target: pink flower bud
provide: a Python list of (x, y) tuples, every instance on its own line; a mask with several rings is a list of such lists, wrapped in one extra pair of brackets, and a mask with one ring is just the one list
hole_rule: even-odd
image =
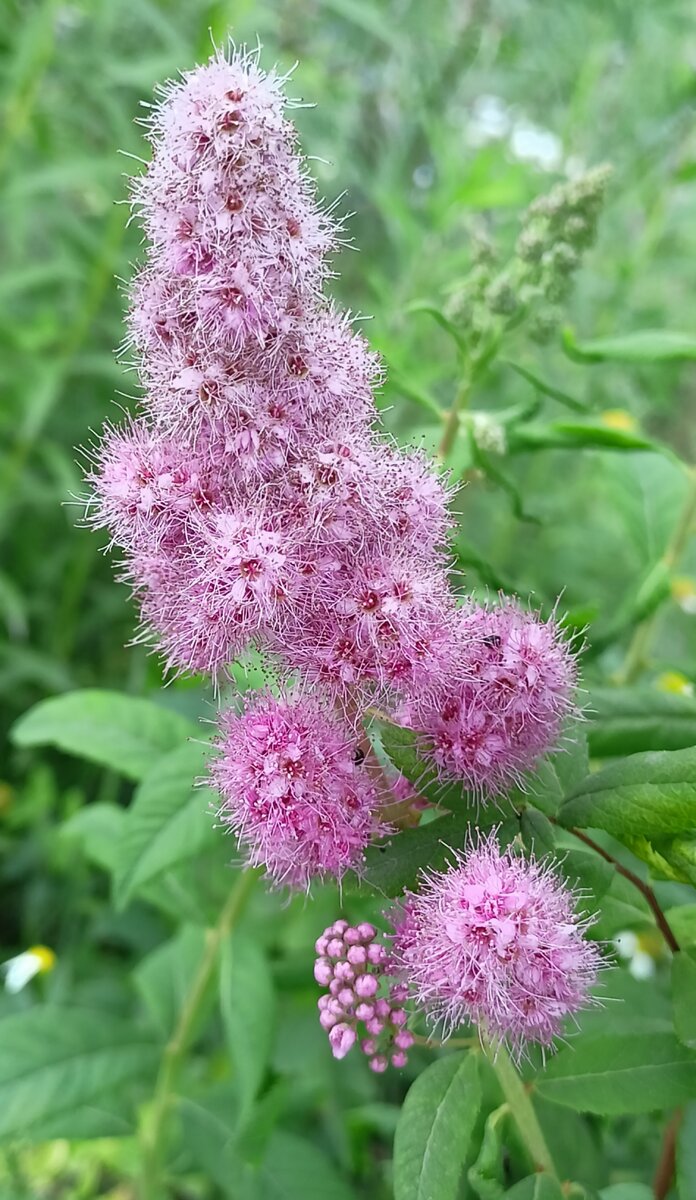
[(363, 1039), (361, 1043), (361, 1049), (366, 1056), (371, 1056), (377, 1053), (377, 1044), (376, 1040), (367, 1038), (369, 1039)]
[(385, 1022), (377, 1017), (374, 1017), (364, 1023), (368, 1033), (374, 1036), (379, 1036), (383, 1031), (385, 1027)]
[(327, 953), (330, 958), (341, 958), (344, 953), (344, 944), (342, 938), (334, 937), (328, 942), (327, 949)]
[(390, 1018), (392, 1025), (399, 1027), (405, 1025), (408, 1019), (408, 1015), (405, 1009), (393, 1009)]
[(362, 923), (357, 926), (357, 931), (362, 942), (367, 943), (371, 942), (376, 935), (375, 927), (368, 923)]
[(326, 1009), (320, 1013), (319, 1020), (320, 1024), (324, 1030), (329, 1031), (336, 1025), (340, 1018)]
[(361, 1021), (369, 1021), (374, 1015), (374, 1006), (368, 1003), (363, 1002), (356, 1007), (355, 1014), (357, 1019)]
[(343, 1006), (338, 999), (335, 997), (330, 999), (329, 1003), (325, 1011), (327, 1011), (333, 1014), (338, 1018), (342, 1018), (345, 1014)]
[(315, 950), (317, 955), (324, 956), (326, 953), (329, 938), (324, 934), (317, 939), (315, 943)]
[(353, 1005), (355, 998), (353, 991), (349, 988), (343, 988), (338, 994), (337, 998), (342, 1005), (347, 1009)]
[(367, 961), (367, 951), (365, 946), (359, 945), (351, 945), (348, 950), (347, 955), (348, 962), (355, 966), (363, 966)]
[(388, 1000), (381, 998), (375, 1002), (375, 1014), (379, 1017), (385, 1020), (390, 1017), (391, 1011), (391, 1006)]
[(338, 937), (342, 937), (342, 936), (348, 928), (348, 922), (344, 919), (337, 919), (331, 927), (331, 933)]
[(355, 978), (355, 972), (349, 962), (339, 961), (334, 968), (334, 977), (346, 983), (352, 983)]
[(386, 954), (384, 947), (378, 943), (372, 943), (367, 949), (367, 953), (368, 961), (373, 965), (381, 965), (385, 958)]
[(361, 999), (369, 999), (375, 995), (379, 986), (378, 979), (373, 975), (363, 974), (358, 976), (355, 982), (354, 989), (357, 996)]
[(411, 1031), (401, 1029), (394, 1037), (394, 1043), (399, 1049), (406, 1050), (410, 1048), (414, 1043), (414, 1036)]
[(388, 1062), (386, 1056), (382, 1055), (376, 1055), (369, 1061), (369, 1066), (372, 1071), (376, 1073), (383, 1073), (387, 1070)]
[(318, 958), (314, 965), (314, 977), (318, 984), (322, 986), (328, 986), (333, 978), (333, 969), (331, 964), (327, 958)]
[(329, 990), (332, 996), (337, 996), (343, 985), (343, 981), (338, 978), (334, 976), (331, 980), (329, 984)]
[(408, 1058), (405, 1052), (401, 1051), (394, 1051), (391, 1056), (391, 1063), (393, 1067), (400, 1069), (406, 1066), (408, 1061)]
[(355, 1043), (356, 1039), (356, 1035), (355, 1031), (351, 1026), (342, 1023), (334, 1026), (329, 1033), (329, 1039), (333, 1055), (336, 1059), (341, 1059), (346, 1056)]
[(352, 947), (356, 945), (360, 942), (360, 933), (356, 927), (348, 927), (344, 932), (343, 937), (345, 944)]

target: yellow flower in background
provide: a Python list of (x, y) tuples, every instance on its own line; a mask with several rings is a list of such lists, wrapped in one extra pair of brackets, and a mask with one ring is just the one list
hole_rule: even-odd
[(689, 615), (696, 615), (696, 580), (688, 577), (677, 577), (672, 582), (671, 588), (672, 592), (672, 597), (682, 610)]
[(677, 695), (683, 695), (692, 696), (694, 693), (694, 687), (692, 681), (678, 671), (668, 671), (661, 674), (656, 681), (656, 686), (662, 691)]
[(638, 428), (638, 424), (633, 416), (627, 410), (619, 409), (604, 410), (600, 415), (600, 419), (603, 424), (609, 428), (625, 432), (633, 432)]
[(5, 987), (8, 992), (15, 994), (24, 988), (31, 979), (38, 975), (50, 972), (55, 965), (56, 955), (51, 949), (45, 946), (39, 945), (30, 948), (26, 951), (4, 962), (0, 966), (5, 976)]

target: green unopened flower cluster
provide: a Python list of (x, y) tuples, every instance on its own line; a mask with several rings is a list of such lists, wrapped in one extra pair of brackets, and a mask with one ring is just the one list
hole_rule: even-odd
[(581, 264), (583, 254), (595, 241), (598, 218), (611, 172), (611, 167), (600, 165), (571, 181), (559, 183), (547, 194), (538, 198), (523, 214), (521, 230), (512, 257), (502, 265), (497, 262), (494, 248), (488, 240), (475, 239), (472, 268), (451, 299), (449, 309), (450, 318), (464, 327), (475, 349), (508, 328), (527, 322), (530, 335), (542, 341), (551, 334), (561, 319), (560, 305), (569, 295), (574, 274)]

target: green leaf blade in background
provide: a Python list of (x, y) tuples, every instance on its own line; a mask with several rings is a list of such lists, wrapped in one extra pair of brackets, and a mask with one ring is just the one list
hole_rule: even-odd
[(210, 788), (195, 786), (195, 781), (204, 774), (208, 747), (186, 742), (158, 761), (138, 787), (123, 827), (115, 873), (114, 890), (116, 906), (122, 909), (135, 893), (169, 869), (197, 856), (223, 836), (222, 831), (216, 830), (212, 806), (216, 801)]
[(584, 1112), (611, 1115), (649, 1112), (674, 1107), (696, 1096), (696, 1057), (670, 1033), (654, 1032), (604, 1035), (579, 1037), (553, 1057), (538, 1078), (537, 1087), (542, 1097)]
[(607, 338), (591, 339), (577, 342), (571, 330), (564, 331), (563, 345), (568, 356), (576, 361), (585, 363), (618, 362), (629, 364), (645, 364), (696, 360), (696, 335), (665, 329), (646, 329)]
[(22, 748), (51, 745), (65, 752), (88, 760), (115, 771), (135, 781), (141, 780), (156, 760), (182, 743), (195, 732), (195, 727), (179, 714), (143, 699), (101, 689), (85, 689), (42, 700), (15, 723), (12, 731), (13, 743)]
[(131, 1022), (114, 1016), (107, 1010), (48, 1006), (28, 1010), (0, 1020), (0, 1138), (31, 1137), (32, 1128), (51, 1122), (56, 1137), (64, 1113), (69, 1120), (74, 1112), (103, 1097), (108, 1101), (119, 1087), (132, 1080), (153, 1078), (162, 1048), (147, 1032), (142, 1032)]
[(686, 1106), (678, 1133), (676, 1153), (676, 1181), (679, 1200), (691, 1200), (696, 1194), (696, 1101)]
[(222, 947), (219, 990), (220, 1008), (233, 1070), (240, 1110), (240, 1123), (248, 1116), (261, 1085), (270, 1059), (275, 1035), (275, 1018), (276, 1000), (271, 970), (263, 950), (251, 937), (238, 932), (226, 940)]
[(481, 1103), (481, 1089), (478, 1060), (475, 1054), (454, 1054), (432, 1064), (420, 1075), (407, 1094), (396, 1131), (394, 1147), (394, 1184), (395, 1200), (455, 1200), (459, 1193), (459, 1183), (469, 1151), (471, 1139)]
[(696, 1049), (696, 949), (684, 948), (672, 957), (672, 993), (675, 1029), (680, 1042), (692, 1049)]
[(642, 752), (662, 750), (676, 750), (696, 745), (696, 700), (690, 696), (674, 694), (643, 686), (633, 687), (595, 687), (591, 689), (587, 707), (589, 744), (592, 755), (599, 758), (616, 757)]
[(672, 751), (659, 751), (637, 754), (611, 764), (588, 778), (568, 797), (559, 810), (559, 820), (567, 827), (592, 827), (602, 829), (620, 838), (624, 834), (658, 838), (681, 833), (696, 828), (696, 747)]

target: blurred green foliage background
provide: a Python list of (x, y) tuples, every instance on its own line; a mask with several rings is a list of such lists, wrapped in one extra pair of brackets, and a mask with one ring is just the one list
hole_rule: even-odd
[[(199, 0), (1, 0), (0, 257), (0, 741), (0, 944), (3, 959), (37, 941), (56, 947), (60, 962), (49, 987), (102, 995), (118, 1009), (126, 969), (171, 932), (172, 912), (110, 912), (104, 876), (59, 829), (84, 803), (128, 800), (125, 783), (63, 756), (10, 749), (6, 731), (21, 713), (42, 697), (92, 685), (159, 697), (163, 704), (194, 716), (212, 714), (210, 694), (194, 680), (163, 689), (159, 665), (140, 648), (123, 649), (135, 625), (133, 611), (94, 535), (79, 526), (80, 469), (74, 450), (136, 394), (136, 382), (113, 357), (122, 336), (122, 287), (140, 250), (138, 228), (128, 224), (125, 181), (145, 147), (135, 120), (155, 83), (207, 57), (213, 41), (263, 42), (262, 64), (296, 68), (288, 91), (316, 105), (294, 112), (321, 193), (353, 213), (348, 229), (355, 246), (338, 256), (335, 292), (341, 304), (371, 318), (367, 332), (390, 372), (379, 401), (387, 427), (401, 440), (437, 444), (438, 420), (413, 397), (424, 392), (447, 408), (458, 384), (455, 352), (447, 332), (411, 306), (426, 299), (441, 307), (472, 266), (472, 244), (484, 235), (511, 250), (522, 210), (569, 168), (607, 161), (615, 167), (596, 244), (587, 259), (564, 317), (579, 342), (647, 328), (694, 331), (693, 264), (696, 247), (696, 24), (691, 0)], [(633, 631), (631, 617), (612, 633), (666, 548), (686, 489), (684, 473), (668, 454), (590, 450), (516, 454), (504, 460), (505, 487), (458, 459), (454, 467), (469, 481), (456, 502), (461, 515), (460, 561), (465, 587), (481, 592), (504, 585), (548, 609), (561, 592), (572, 624), (590, 627), (586, 674), (607, 677), (618, 669)], [(259, 899), (259, 922), (271, 920), (288, 953), (281, 975), (285, 1019), (298, 1008), (298, 1025), (279, 1040), (274, 1068), (307, 1092), (305, 1111), (320, 1114), (325, 1142), (367, 1196), (389, 1195), (384, 1162), (402, 1082), (359, 1081), (343, 1063), (340, 1086), (312, 1014), (311, 984), (303, 976), (315, 935), (334, 912), (331, 891), (312, 908)], [(476, 390), (472, 407), (495, 414), (530, 399), (530, 385), (505, 363), (510, 359), (587, 404), (598, 423), (642, 432), (693, 463), (696, 452), (696, 362), (687, 361), (581, 364), (567, 357), (558, 334), (544, 347), (516, 334)], [(52, 1197), (127, 1196), (128, 1151), (106, 1143), (67, 1150), (62, 1143), (8, 1164), (9, 1177), (37, 1174), (26, 1195), (56, 1179)], [(679, 565), (681, 584), (655, 613), (646, 682), (677, 672), (684, 691), (696, 682), (695, 551)], [(643, 1120), (612, 1131), (616, 1166), (646, 1179), (657, 1133)]]

